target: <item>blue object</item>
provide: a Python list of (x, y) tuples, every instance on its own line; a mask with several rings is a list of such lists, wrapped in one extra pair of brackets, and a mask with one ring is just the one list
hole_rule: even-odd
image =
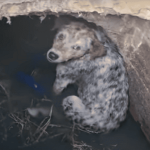
[(33, 77), (24, 73), (25, 72), (18, 72), (16, 78), (17, 76), (17, 79), (23, 83), (27, 84), (29, 86), (39, 93), (42, 94), (44, 94), (45, 90), (41, 85), (35, 82)]

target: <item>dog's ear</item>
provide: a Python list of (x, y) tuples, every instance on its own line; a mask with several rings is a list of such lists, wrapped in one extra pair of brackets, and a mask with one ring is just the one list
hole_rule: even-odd
[(96, 40), (94, 41), (92, 41), (91, 44), (91, 48), (89, 52), (90, 52), (91, 58), (92, 59), (96, 59), (94, 58), (105, 56), (106, 55), (106, 51), (104, 47), (100, 41)]

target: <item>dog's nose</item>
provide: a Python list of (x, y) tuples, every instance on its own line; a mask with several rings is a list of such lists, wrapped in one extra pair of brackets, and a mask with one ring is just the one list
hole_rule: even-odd
[(50, 59), (55, 60), (58, 58), (58, 55), (53, 52), (50, 52), (48, 55)]

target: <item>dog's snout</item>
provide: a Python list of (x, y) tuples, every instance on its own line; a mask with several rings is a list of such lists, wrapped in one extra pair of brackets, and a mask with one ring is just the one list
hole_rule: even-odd
[(53, 52), (50, 52), (48, 55), (50, 59), (54, 60), (58, 59), (59, 56)]

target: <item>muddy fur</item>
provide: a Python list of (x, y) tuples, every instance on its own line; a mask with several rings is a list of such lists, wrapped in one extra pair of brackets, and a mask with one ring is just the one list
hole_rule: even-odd
[(78, 126), (86, 130), (94, 132), (107, 132), (111, 130), (119, 127), (121, 121), (122, 121), (126, 118), (126, 114), (128, 107), (128, 79), (126, 71), (124, 64), (123, 57), (121, 56), (117, 47), (106, 34), (102, 27), (94, 25), (92, 27), (90, 23), (85, 21), (81, 22), (77, 21), (73, 21), (59, 28), (58, 33), (56, 34), (52, 48), (47, 52), (47, 57), (48, 61), (54, 63), (58, 63), (56, 71), (56, 79), (53, 86), (53, 91), (57, 94), (61, 93), (68, 84), (72, 84), (74, 83), (78, 85), (78, 93), (79, 97), (73, 95), (65, 98), (62, 103), (66, 116), (72, 120), (74, 120)]

